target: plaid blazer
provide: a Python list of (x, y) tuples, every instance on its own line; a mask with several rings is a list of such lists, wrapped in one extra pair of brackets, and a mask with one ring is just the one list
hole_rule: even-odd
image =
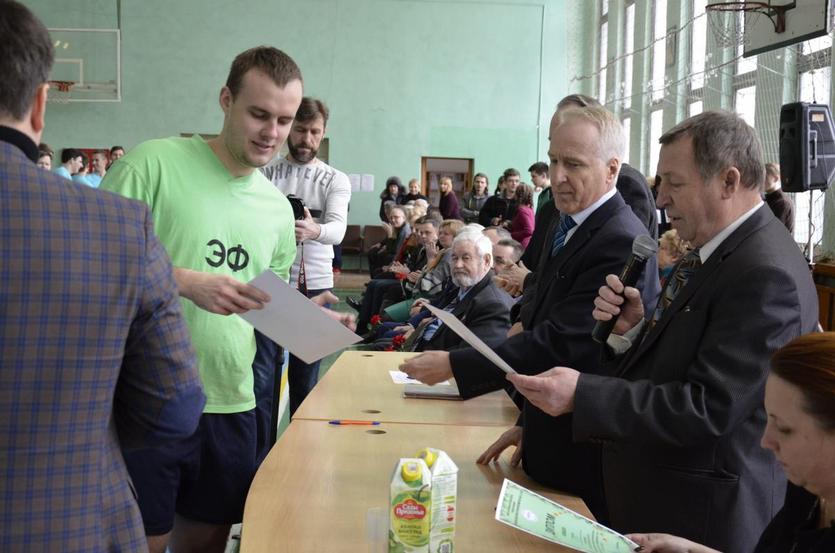
[(37, 168), (15, 145), (0, 140), (0, 551), (147, 551), (147, 547), (137, 501), (119, 448), (188, 437), (195, 429), (205, 401), (168, 256), (153, 233), (148, 210), (143, 204), (79, 185)]

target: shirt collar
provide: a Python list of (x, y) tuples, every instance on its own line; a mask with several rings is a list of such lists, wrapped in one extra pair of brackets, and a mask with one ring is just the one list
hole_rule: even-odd
[(10, 127), (0, 126), (0, 141), (7, 142), (19, 148), (33, 163), (37, 162), (39, 153), (37, 144), (26, 135), (19, 131)]
[(763, 205), (763, 201), (758, 201), (757, 205), (752, 208), (726, 227), (706, 243), (699, 249), (699, 253), (702, 264), (706, 263), (708, 259), (725, 240), (748, 219)]
[(614, 186), (596, 201), (588, 207), (575, 214), (570, 215), (573, 220), (577, 223), (577, 226), (581, 225), (591, 214), (617, 193), (617, 189)]

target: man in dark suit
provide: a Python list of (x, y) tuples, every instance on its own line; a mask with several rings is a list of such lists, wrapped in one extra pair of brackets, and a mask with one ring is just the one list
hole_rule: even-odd
[[(650, 236), (658, 238), (658, 225), (655, 201), (644, 176), (638, 171), (626, 163), (622, 163), (615, 186), (627, 204), (646, 228)], [(534, 271), (543, 253), (543, 248), (547, 241), (546, 234), (551, 222), (558, 213), (553, 201), (541, 202), (541, 207), (537, 212), (534, 233), (522, 258), (522, 262), (530, 271)], [(565, 97), (558, 103), (557, 110), (562, 110), (602, 105), (594, 98), (580, 94), (572, 94)], [(630, 140), (626, 135), (625, 140)]]
[[(557, 365), (574, 364), (593, 374), (602, 374), (600, 347), (590, 336), (594, 323), (591, 313), (594, 299), (607, 274), (620, 271), (630, 253), (634, 238), (647, 231), (614, 188), (624, 144), (623, 130), (616, 118), (601, 106), (559, 111), (553, 117), (550, 129), (551, 182), (556, 203), (562, 215), (549, 230), (548, 256), (537, 272), (541, 282), (523, 331), (511, 337), (495, 350), (517, 371), (535, 375)], [(599, 450), (592, 446), (572, 444), (570, 417), (554, 418), (525, 402), (521, 420), (486, 451), (480, 460), (486, 462), (497, 457), (507, 446), (514, 445), (527, 473), (543, 484), (580, 494), (598, 518), (605, 518), (599, 468)], [(432, 352), (408, 361), (401, 369), (415, 378), (431, 385), (453, 375), (464, 398), (494, 390), (506, 383), (504, 374), (471, 348), (449, 353)], [(655, 262), (652, 258), (644, 271), (650, 278), (642, 279), (646, 302), (653, 305), (659, 290)]]
[(0, 551), (148, 551), (143, 524), (120, 449), (185, 439), (195, 430), (204, 402), (193, 351), (182, 314), (169, 258), (154, 234), (150, 215), (145, 205), (71, 182), (35, 166), (42, 131), (53, 50), (47, 30), (25, 7), (7, 0), (0, 4), (0, 72), (4, 82), (0, 89), (0, 380), (0, 505)]
[(617, 277), (610, 274), (595, 303), (594, 317), (602, 321), (620, 315), (608, 344), (623, 355), (615, 376), (599, 376), (559, 366), (537, 376), (514, 375), (509, 378), (527, 399), (553, 417), (572, 411), (574, 440), (603, 443), (603, 477), (611, 524), (617, 530), (635, 532), (669, 532), (723, 551), (752, 551), (764, 527), (783, 503), (785, 479), (772, 454), (758, 446), (766, 421), (763, 398), (769, 355), (792, 338), (816, 330), (818, 313), (816, 293), (806, 262), (788, 233), (762, 201), (763, 163), (760, 145), (753, 130), (735, 114), (708, 111), (682, 122), (661, 137), (659, 207), (665, 208), (680, 236), (697, 248), (683, 258), (668, 281), (655, 310), (646, 311), (633, 288), (624, 289)]
[[(503, 341), (510, 326), (510, 309), (513, 303), (512, 297), (497, 286), (493, 281), (492, 263), (492, 245), (488, 238), (477, 231), (465, 231), (458, 234), (453, 243), (450, 261), (454, 286), (439, 303), (439, 307), (451, 312), (477, 336), (489, 345), (497, 345)], [(449, 351), (467, 345), (456, 333), (433, 318), (415, 342), (415, 351), (436, 350)]]

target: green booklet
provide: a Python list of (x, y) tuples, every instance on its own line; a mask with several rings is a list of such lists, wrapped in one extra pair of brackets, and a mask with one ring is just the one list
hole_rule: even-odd
[(634, 551), (637, 545), (626, 537), (555, 502), (539, 495), (505, 478), (499, 498), (495, 516), (496, 520), (533, 535), (587, 553), (629, 553)]

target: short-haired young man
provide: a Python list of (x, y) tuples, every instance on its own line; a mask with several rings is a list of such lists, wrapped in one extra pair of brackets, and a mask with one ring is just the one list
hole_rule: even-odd
[(189, 325), (208, 402), (196, 434), (179, 448), (150, 448), (125, 455), (138, 495), (151, 551), (163, 552), (170, 535), (175, 551), (223, 551), (231, 524), (241, 521), (246, 494), (257, 467), (257, 429), (252, 364), (256, 349), (252, 327), (242, 319), (228, 315), (261, 308), (270, 297), (246, 283), (268, 268), (286, 280), (296, 252), (292, 209), (286, 198), (256, 169), (269, 163), (286, 139), (302, 97), (302, 76), (293, 59), (273, 47), (256, 47), (237, 55), (218, 100), (225, 116), (221, 135), (207, 142), (199, 137), (152, 140), (139, 145), (111, 168), (101, 187), (145, 202), (151, 207), (157, 232), (171, 256), (185, 314)]
[(75, 148), (64, 148), (61, 153), (61, 164), (53, 171), (57, 174), (69, 180), (72, 180), (72, 176), (78, 172), (83, 165), (83, 155), (81, 151)]

